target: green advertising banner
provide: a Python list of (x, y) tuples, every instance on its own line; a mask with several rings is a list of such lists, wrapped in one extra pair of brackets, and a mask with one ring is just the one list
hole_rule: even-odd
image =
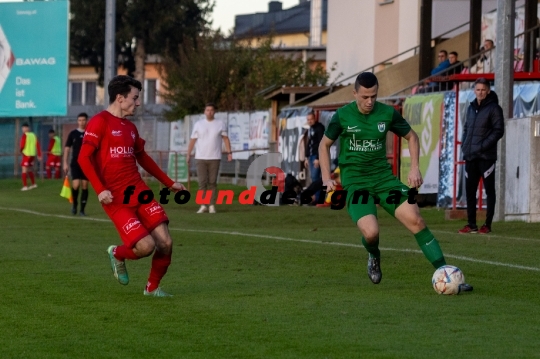
[(170, 153), (169, 155), (168, 168), (167, 175), (176, 182), (186, 182), (188, 179), (188, 166), (186, 160), (186, 156), (180, 154), (174, 153)]
[(0, 3), (0, 117), (39, 116), (63, 116), (67, 114), (68, 58), (68, 1), (38, 1), (36, 2), (20, 2)]
[[(419, 193), (426, 194), (434, 194), (438, 193), (439, 170), (439, 152), (440, 130), (444, 99), (444, 94), (423, 95), (417, 95), (406, 99), (403, 109), (403, 116), (411, 126), (414, 131), (418, 134), (420, 146), (419, 167), (425, 183), (419, 188)], [(401, 160), (401, 179), (407, 185), (407, 177), (410, 170), (411, 162), (410, 152), (407, 141), (402, 141)]]

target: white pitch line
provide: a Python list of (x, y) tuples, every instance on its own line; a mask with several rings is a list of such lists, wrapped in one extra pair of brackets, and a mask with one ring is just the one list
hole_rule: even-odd
[(485, 235), (476, 233), (477, 234), (460, 234), (456, 232), (445, 231), (439, 230), (430, 230), (434, 233), (439, 233), (455, 235), (460, 236), (465, 236), (462, 238), (466, 238), (471, 239), (471, 235), (474, 238), (480, 239), (492, 237), (496, 238), (505, 239), (515, 240), (540, 242), (540, 239), (531, 238), (515, 237), (511, 237), (498, 235), (488, 234)]
[[(363, 248), (363, 245), (348, 243), (344, 243), (328, 241), (319, 241), (304, 239), (298, 239), (285, 237), (266, 235), (254, 234), (238, 232), (202, 230), (174, 228), (169, 228), (170, 230), (187, 232), (204, 233), (219, 234), (239, 236), (258, 238), (271, 239), (277, 240), (324, 245), (342, 246), (346, 247)], [(445, 253), (445, 257), (466, 261), (504, 267), (540, 272), (540, 268), (524, 266), (500, 262), (490, 261), (455, 255)], [(48, 217), (53, 217), (67, 219), (86, 220), (104, 222), (111, 222), (111, 220), (87, 217), (78, 217), (63, 215), (49, 214), (23, 209), (0, 207), (0, 210), (13, 211)], [(384, 251), (392, 251), (422, 254), (422, 251), (414, 249), (401, 249), (381, 247), (380, 249)]]
[[(360, 248), (364, 248), (363, 245), (356, 244), (325, 241), (318, 241), (303, 239), (298, 239), (266, 235), (252, 234), (237, 232), (215, 231), (187, 229), (169, 228), (172, 230), (190, 232), (206, 233), (221, 234), (250, 237), (270, 239), (316, 244), (352, 247)], [(445, 253), (444, 256), (450, 258), (472, 262), (492, 265), (540, 272), (540, 268), (524, 266), (500, 262), (490, 261), (455, 255)], [(401, 249), (380, 247), (381, 250), (414, 253), (423, 254), (422, 250), (410, 249)]]

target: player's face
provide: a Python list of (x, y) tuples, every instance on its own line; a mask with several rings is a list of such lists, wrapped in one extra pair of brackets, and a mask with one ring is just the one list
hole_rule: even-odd
[(120, 106), (124, 117), (127, 116), (131, 116), (135, 114), (136, 108), (140, 106), (139, 91), (136, 87), (131, 87), (131, 90), (126, 97), (120, 96)]
[(378, 85), (369, 88), (359, 87), (358, 91), (353, 90), (353, 94), (356, 100), (357, 105), (361, 113), (366, 114), (370, 113), (373, 109), (377, 98)]
[(22, 132), (25, 133), (29, 131), (29, 127), (23, 126), (24, 127), (20, 127), (22, 128)]
[(490, 92), (490, 88), (488, 86), (478, 83), (480, 84), (476, 84), (475, 87), (474, 91), (478, 102), (479, 103), (485, 99)]
[(204, 113), (207, 119), (209, 120), (214, 119), (215, 112), (215, 108), (212, 106), (206, 106), (205, 109)]
[(86, 126), (87, 122), (87, 119), (84, 117), (82, 116), (77, 118), (78, 128), (82, 130), (84, 130)]

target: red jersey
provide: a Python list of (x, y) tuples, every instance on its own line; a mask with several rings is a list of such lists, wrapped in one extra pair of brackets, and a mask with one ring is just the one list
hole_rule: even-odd
[[(128, 186), (135, 186), (135, 193), (131, 196), (129, 205), (138, 205), (138, 194), (142, 191), (150, 189), (142, 179), (137, 166), (137, 156), (145, 155), (144, 148), (145, 141), (139, 135), (136, 126), (130, 121), (124, 118), (119, 118), (106, 111), (102, 111), (91, 119), (87, 125), (83, 139), (83, 148), (88, 145), (94, 147), (89, 163), (79, 156), (79, 163), (83, 171), (98, 194), (105, 190), (109, 190), (112, 194), (114, 204), (123, 204), (124, 192)], [(167, 177), (164, 173), (160, 171), (165, 177), (157, 178), (161, 180), (165, 178), (165, 185), (170, 187), (174, 182)]]

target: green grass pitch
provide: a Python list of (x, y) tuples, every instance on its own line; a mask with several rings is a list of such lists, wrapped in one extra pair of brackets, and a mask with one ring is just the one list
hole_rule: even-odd
[[(218, 213), (198, 215), (193, 195), (189, 204), (177, 205), (172, 201), (164, 207), (171, 221), (170, 228), (174, 243), (173, 263), (162, 283), (164, 290), (173, 294), (174, 298), (149, 298), (142, 295), (150, 265), (150, 258), (126, 263), (131, 280), (128, 286), (120, 286), (112, 276), (106, 252), (108, 245), (120, 243), (118, 235), (97, 202), (95, 193), (91, 190), (86, 219), (70, 215), (70, 204), (60, 196), (61, 180), (38, 181), (39, 188), (22, 193), (20, 180), (1, 180), (0, 185), (0, 274), (2, 281), (0, 300), (0, 358), (441, 358), (540, 358), (540, 263), (540, 224), (494, 223), (492, 235), (457, 235), (457, 229), (464, 225), (464, 221), (444, 221), (444, 211), (423, 208), (422, 213), (428, 225), (440, 242), (448, 263), (460, 267), (474, 289), (473, 293), (455, 296), (436, 295), (431, 285), (432, 267), (419, 251), (413, 236), (393, 218), (380, 211), (383, 281), (373, 286), (366, 273), (367, 252), (361, 246), (359, 234), (345, 211), (308, 207), (273, 207), (239, 205), (235, 196), (234, 204), (217, 206)], [(238, 193), (246, 188), (221, 185)], [(160, 189), (152, 184), (155, 194)]]

